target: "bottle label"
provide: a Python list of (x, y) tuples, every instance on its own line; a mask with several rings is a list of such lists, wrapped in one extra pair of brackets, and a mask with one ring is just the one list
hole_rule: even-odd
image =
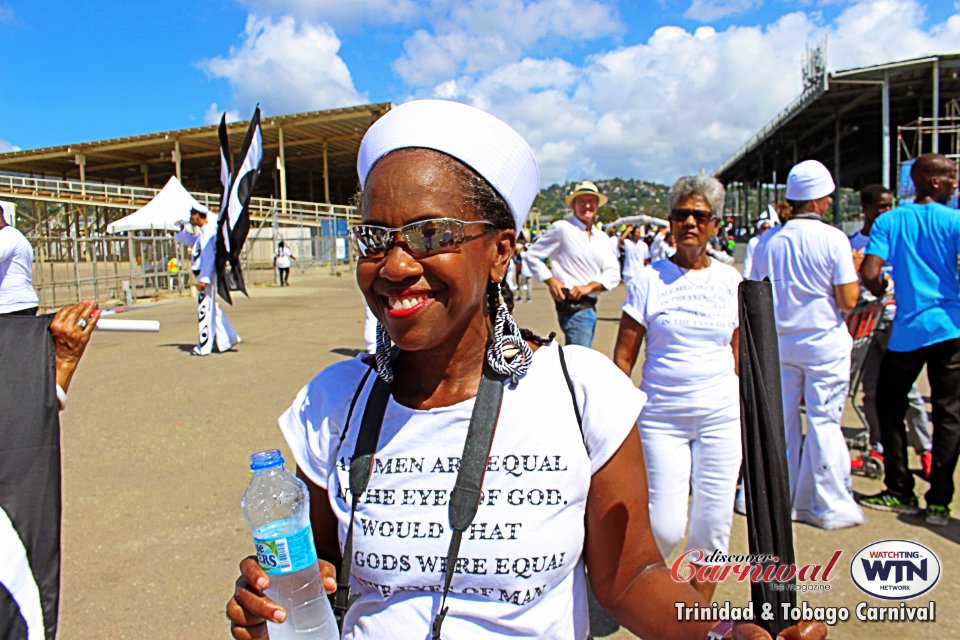
[(272, 575), (293, 573), (317, 563), (317, 556), (311, 527), (309, 525), (292, 534), (277, 538), (262, 538), (254, 536), (257, 558), (260, 565), (266, 573)]

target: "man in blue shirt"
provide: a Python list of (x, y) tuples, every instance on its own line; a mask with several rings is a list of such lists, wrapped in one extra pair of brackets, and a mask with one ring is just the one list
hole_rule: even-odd
[(907, 394), (923, 367), (927, 366), (933, 409), (933, 458), (929, 490), (926, 494), (926, 523), (934, 525), (947, 525), (954, 488), (953, 475), (960, 451), (960, 284), (958, 280), (958, 257), (960, 253), (960, 212), (945, 206), (957, 188), (957, 168), (951, 160), (940, 154), (924, 154), (915, 161), (910, 174), (917, 190), (914, 203), (904, 204), (878, 218), (872, 228), (861, 270), (862, 281), (875, 296), (881, 297), (889, 284), (881, 272), (884, 262), (891, 262), (896, 285), (897, 311), (887, 351), (881, 363), (877, 393), (877, 402), (885, 459), (885, 491), (859, 500), (866, 507), (903, 513), (919, 513), (919, 507), (914, 491), (914, 480), (907, 467), (907, 447), (904, 420), (908, 402)]

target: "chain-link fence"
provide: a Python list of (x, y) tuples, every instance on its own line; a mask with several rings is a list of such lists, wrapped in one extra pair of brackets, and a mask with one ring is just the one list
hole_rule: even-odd
[[(176, 241), (170, 232), (153, 231), (84, 237), (49, 235), (29, 237), (34, 250), (33, 284), (39, 296), (41, 309), (51, 309), (83, 300), (96, 300), (101, 306), (130, 305), (143, 298), (153, 298), (163, 294), (188, 295), (195, 280), (191, 271), (191, 248)], [(346, 219), (319, 220), (319, 225), (284, 226), (276, 223), (252, 228), (243, 249), (241, 261), (247, 287), (277, 283), (274, 258), (278, 242), (282, 239), (294, 256), (293, 267), (302, 271), (319, 268), (328, 269), (333, 273), (349, 270), (351, 262)]]

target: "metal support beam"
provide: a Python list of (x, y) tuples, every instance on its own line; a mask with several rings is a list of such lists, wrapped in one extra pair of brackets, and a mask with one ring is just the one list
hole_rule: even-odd
[(939, 148), (938, 140), (939, 134), (938, 126), (939, 112), (939, 59), (934, 57), (932, 65), (932, 115), (932, 153), (939, 153)]
[(884, 71), (883, 75), (882, 98), (882, 132), (881, 149), (882, 153), (881, 160), (882, 166), (881, 170), (882, 178), (881, 183), (885, 189), (889, 189), (891, 180), (890, 151), (891, 142), (890, 131), (890, 92), (889, 71)]
[(182, 182), (181, 163), (181, 152), (179, 138), (174, 143), (173, 160), (175, 167), (175, 174), (178, 180)]
[(833, 208), (834, 218), (834, 225), (839, 228), (842, 228), (840, 205), (840, 161), (841, 121), (839, 112), (835, 114), (834, 125), (834, 168), (833, 175), (836, 186), (836, 190), (834, 194)]
[(278, 127), (278, 133), (279, 137), (278, 144), (279, 149), (277, 159), (277, 164), (280, 174), (280, 188), (281, 210), (281, 214), (285, 216), (287, 212), (287, 188), (285, 164), (284, 132), (283, 127)]
[(75, 164), (79, 167), (81, 187), (81, 194), (85, 195), (86, 191), (85, 186), (85, 169), (86, 159), (83, 153), (77, 153), (75, 156)]
[(324, 203), (330, 203), (329, 179), (328, 164), (328, 152), (326, 139), (322, 144), (323, 175), (324, 189)]

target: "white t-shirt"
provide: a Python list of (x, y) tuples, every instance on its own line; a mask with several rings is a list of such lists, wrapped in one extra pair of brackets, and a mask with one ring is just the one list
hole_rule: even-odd
[[(453, 577), (443, 629), (444, 640), (519, 638), (586, 639), (589, 623), (583, 567), (584, 513), (591, 476), (611, 458), (634, 426), (646, 398), (603, 354), (577, 346), (563, 347), (584, 423), (581, 434), (558, 357), (556, 344), (537, 349), (529, 370), (515, 389), (507, 386), (484, 480), (482, 501), (474, 522), (462, 539), (457, 573)], [(346, 614), (345, 640), (399, 638), (429, 639), (432, 620), (439, 607), (444, 575), (441, 568), (449, 546), (448, 503), (475, 399), (430, 410), (415, 410), (399, 405), (391, 398), (387, 405), (370, 482), (355, 515), (351, 587), (359, 597)], [(369, 378), (343, 434), (350, 403), (367, 368), (358, 358), (329, 366), (302, 389), (279, 423), (299, 467), (321, 488), (326, 488), (338, 523), (339, 540), (342, 548), (350, 516), (349, 465), (374, 373)]]
[(619, 259), (621, 251), (620, 244), (620, 239), (619, 235), (615, 234), (609, 237), (609, 240), (611, 249), (615, 257)]
[(623, 243), (624, 256), (623, 273), (623, 281), (627, 285), (645, 265), (645, 261), (649, 258), (650, 252), (646, 242), (642, 240), (636, 241), (625, 239)]
[(281, 248), (278, 248), (275, 254), (276, 262), (276, 267), (279, 269), (291, 268), (291, 261), (292, 251), (287, 247), (285, 246)]
[[(585, 225), (577, 217), (555, 221), (536, 242), (529, 245), (522, 258), (539, 281), (544, 281), (555, 275), (568, 288), (587, 284), (594, 281), (598, 282), (607, 290), (613, 290), (620, 282), (620, 265), (610, 246), (607, 236), (597, 228), (593, 228), (588, 236)], [(543, 261), (551, 257), (551, 267), (547, 267)], [(588, 296), (597, 297), (597, 291)]]
[(853, 344), (836, 301), (834, 286), (858, 282), (848, 239), (841, 230), (819, 221), (799, 219), (785, 224), (765, 243), (761, 243), (754, 256), (754, 279), (771, 278), (781, 359), (786, 361), (803, 360), (815, 355), (831, 357), (849, 350)]
[(715, 412), (722, 407), (739, 413), (739, 383), (735, 371), (731, 340), (735, 329), (739, 326), (738, 287), (742, 278), (736, 269), (715, 260), (704, 270), (683, 270), (667, 258), (643, 268), (628, 288), (623, 310), (646, 329), (646, 351), (641, 388), (649, 397), (648, 412), (659, 414), (702, 415)]
[(20, 231), (10, 225), (0, 228), (0, 313), (9, 313), (38, 306), (39, 299), (32, 285), (33, 252), (30, 243)]
[(750, 276), (754, 254), (761, 237), (760, 235), (756, 235), (748, 240), (745, 252), (741, 272), (744, 278), (749, 278)]

